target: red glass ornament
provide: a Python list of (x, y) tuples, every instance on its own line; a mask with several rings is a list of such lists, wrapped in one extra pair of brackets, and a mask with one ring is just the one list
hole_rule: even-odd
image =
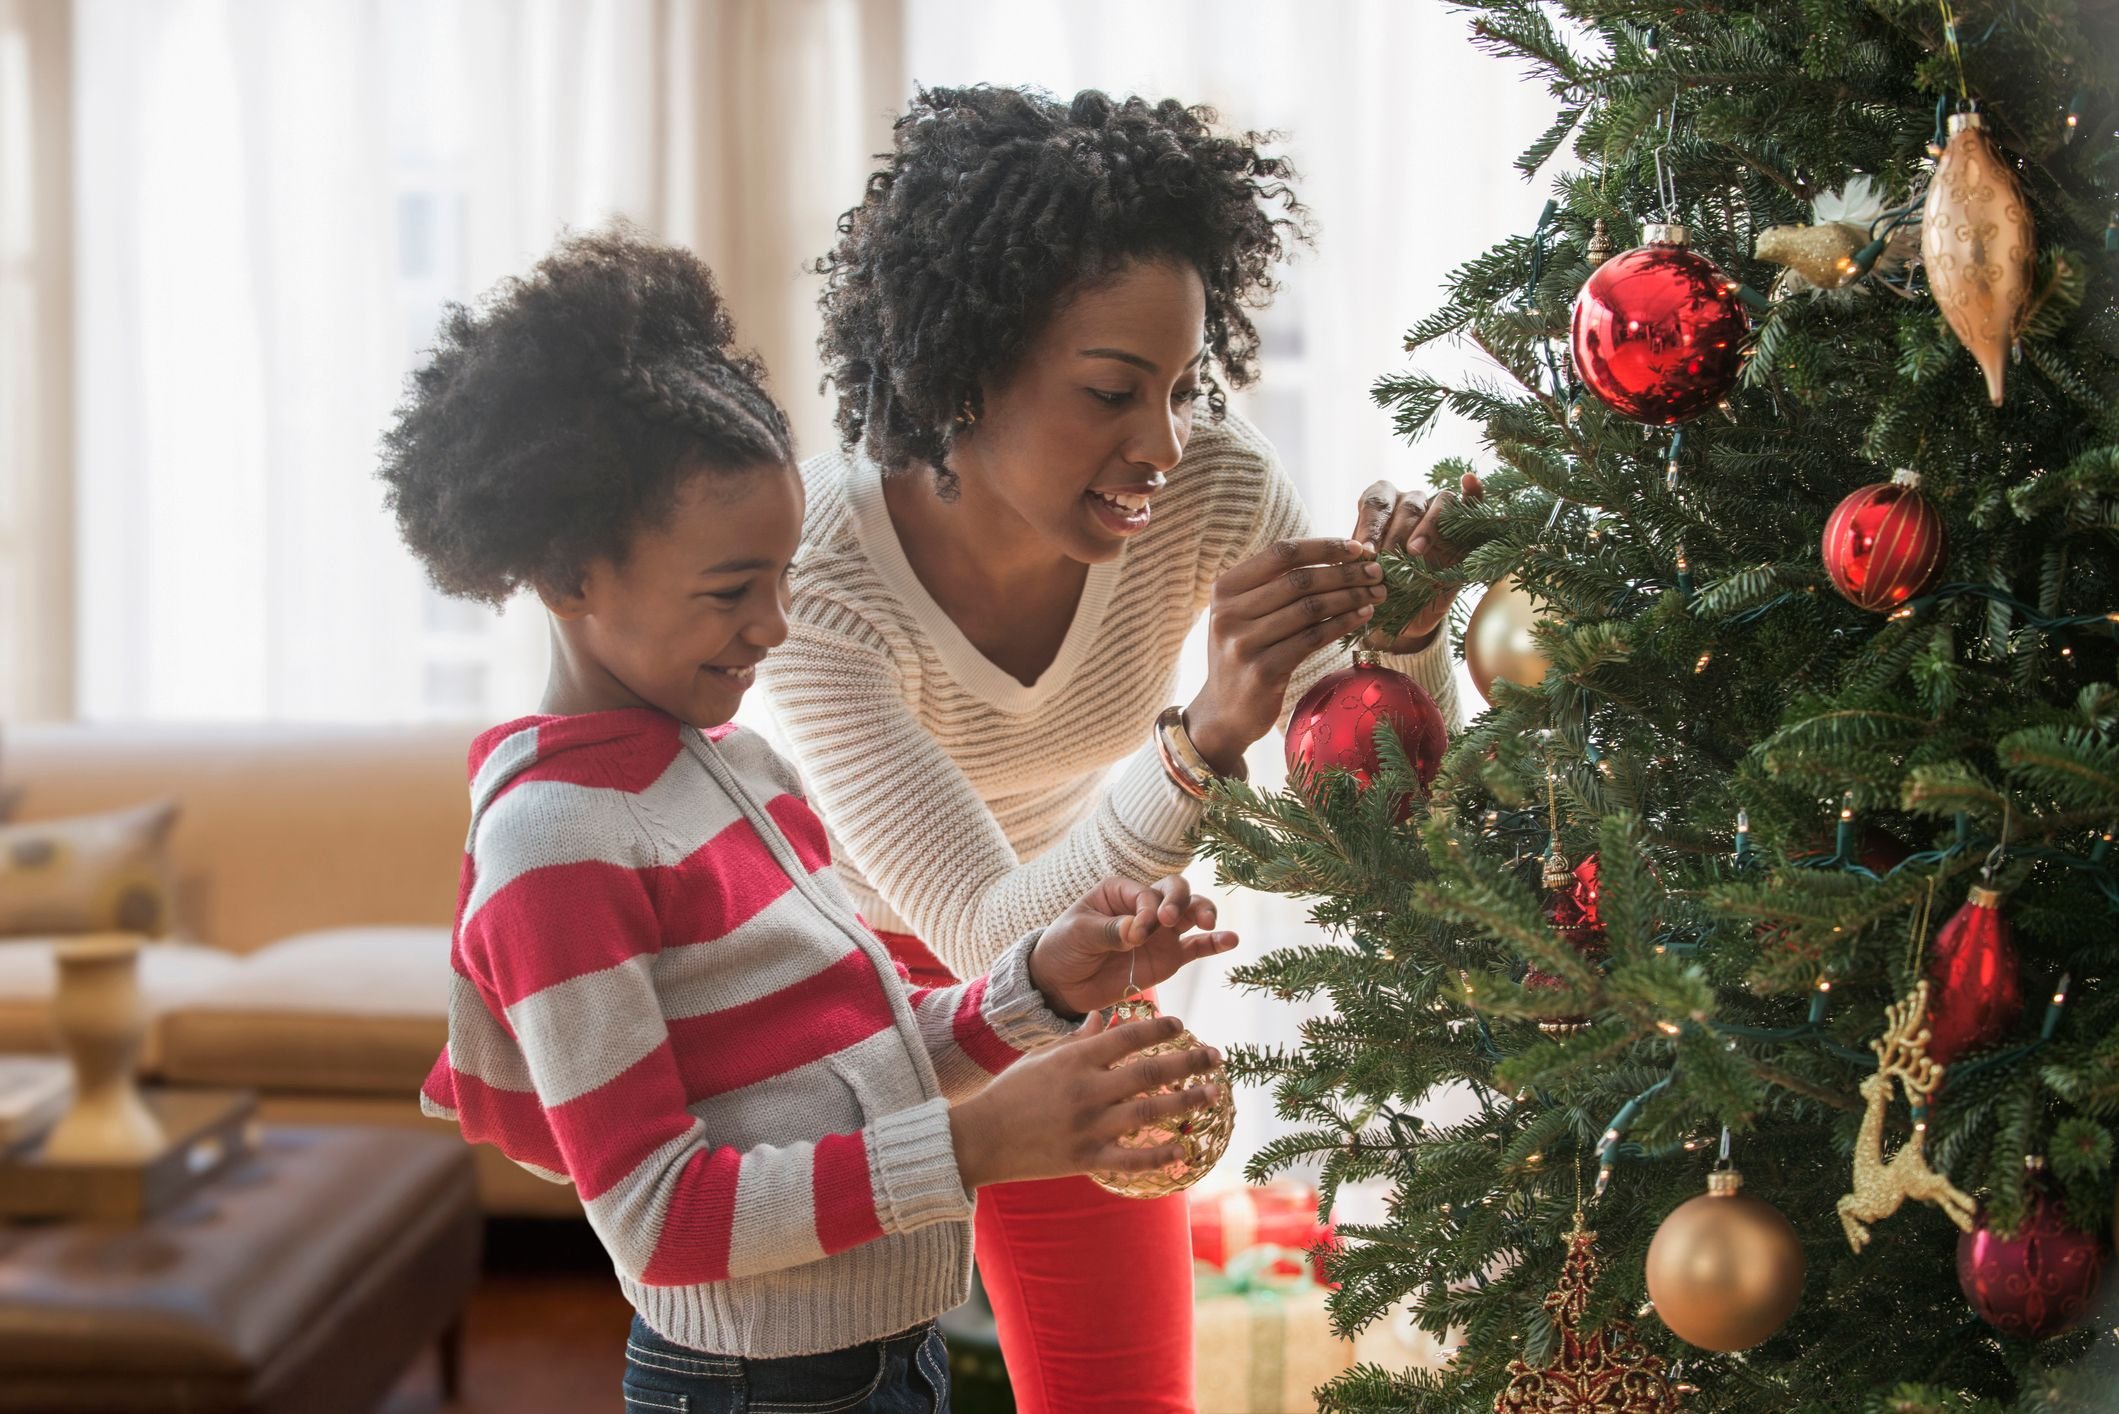
[(1748, 326), (1733, 282), (1710, 261), (1687, 247), (1684, 226), (1650, 225), (1645, 232), (1648, 244), (1608, 259), (1594, 271), (1578, 295), (1573, 309), (1571, 345), (1576, 374), (1597, 397), (1623, 416), (1652, 425), (1681, 423), (1711, 408), (1734, 387), (1740, 368), (1740, 346)]
[(1999, 909), (2000, 892), (1975, 885), (1964, 905), (1940, 928), (1931, 947), (1926, 969), (1930, 984), (1928, 1057), (1945, 1066), (1957, 1057), (1989, 1047), (2013, 1029), (2023, 1010), (2023, 997), (2018, 958), (2010, 924)]
[(1840, 502), (1828, 518), (1821, 541), (1825, 570), (1840, 593), (1854, 604), (1874, 612), (1894, 608), (1928, 589), (1941, 567), (1945, 545), (1942, 520), (1919, 491), (1919, 474), (1901, 469), (1889, 483), (1878, 483), (1856, 490)]
[(2028, 1213), (2014, 1235), (2001, 1236), (1983, 1215), (1973, 1231), (1960, 1235), (1957, 1248), (1957, 1270), (1962, 1291), (1981, 1319), (2001, 1333), (2022, 1340), (2041, 1340), (2070, 1328), (2088, 1309), (2097, 1293), (2105, 1256), (2101, 1235), (2069, 1226), (2062, 1205), (2042, 1190), (2034, 1190)]
[[(1312, 774), (1337, 769), (1353, 775), (1364, 788), (1381, 766), (1374, 736), (1380, 723), (1392, 725), (1424, 788), (1438, 772), (1446, 746), (1446, 724), (1435, 701), (1406, 675), (1375, 663), (1369, 655), (1357, 654), (1354, 665), (1321, 678), (1296, 705), (1285, 737), (1285, 753), (1290, 779), (1299, 786)], [(1401, 802), (1400, 820), (1410, 812), (1411, 800)]]

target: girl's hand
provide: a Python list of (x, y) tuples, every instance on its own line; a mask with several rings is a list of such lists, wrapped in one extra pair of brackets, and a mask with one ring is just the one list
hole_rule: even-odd
[(1185, 711), (1188, 734), (1206, 761), (1221, 775), (1241, 775), (1243, 751), (1280, 721), (1291, 675), (1317, 649), (1362, 627), (1385, 596), (1380, 568), (1368, 546), (1354, 541), (1314, 538), (1281, 541), (1230, 568), (1213, 587), (1209, 611), (1207, 682)]
[(1021, 1058), (972, 1097), (951, 1107), (950, 1118), (959, 1177), (967, 1191), (990, 1183), (1068, 1176), (1095, 1171), (1139, 1172), (1167, 1165), (1184, 1156), (1176, 1143), (1138, 1149), (1122, 1147), (1116, 1140), (1138, 1129), (1206, 1108), (1219, 1098), (1219, 1086), (1194, 1085), (1162, 1095), (1154, 1092), (1208, 1073), (1222, 1062), (1219, 1053), (1206, 1046), (1141, 1058), (1137, 1052), (1174, 1038), (1183, 1027), (1176, 1017), (1162, 1016), (1106, 1028), (1099, 1013), (1073, 1036)]
[(1144, 990), (1165, 980), (1190, 961), (1229, 951), (1239, 941), (1232, 931), (1185, 933), (1186, 928), (1211, 929), (1217, 915), (1215, 903), (1203, 896), (1194, 896), (1185, 877), (1174, 874), (1151, 886), (1126, 879), (1109, 877), (1044, 931), (1030, 957), (1030, 978), (1057, 1010), (1080, 1015), (1122, 1001), (1129, 983)]
[[(1442, 537), (1439, 528), (1442, 515), (1459, 501), (1476, 502), (1483, 498), (1483, 486), (1475, 475), (1465, 474), (1459, 491), (1444, 491), (1430, 498), (1419, 492), (1401, 492), (1388, 482), (1377, 481), (1361, 495), (1353, 539), (1373, 547), (1375, 554), (1401, 548), (1433, 569), (1444, 569), (1462, 560), (1464, 552)], [(1383, 651), (1411, 654), (1427, 647), (1448, 616), (1452, 597), (1440, 594), (1424, 607), (1394, 640), (1371, 633), (1367, 646)]]

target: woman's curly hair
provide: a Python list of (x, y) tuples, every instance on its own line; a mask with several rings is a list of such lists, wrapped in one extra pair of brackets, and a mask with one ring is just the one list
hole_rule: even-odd
[(731, 321), (707, 267), (688, 251), (654, 242), (622, 222), (564, 239), (524, 277), (504, 280), (473, 307), (452, 303), (383, 440), (382, 478), (402, 536), (442, 592), (498, 606), (524, 586), (571, 592), (595, 558), (622, 563), (638, 529), (666, 522), (680, 486), (699, 473), (731, 474), (793, 459), (787, 419), (763, 387), (763, 370), (753, 356), (734, 349)]
[(1239, 388), (1254, 379), (1258, 337), (1245, 306), (1262, 304), (1275, 287), (1270, 271), (1291, 243), (1308, 241), (1307, 211), (1293, 196), (1289, 164), (1259, 151), (1272, 134), (1216, 135), (1212, 109), (1083, 91), (1068, 104), (1035, 90), (981, 86), (922, 90), (897, 123), (889, 164), (871, 175), (863, 202), (840, 219), (838, 245), (814, 267), (826, 277), (820, 347), (844, 445), (861, 445), (888, 472), (923, 463), (933, 468), (946, 494), (954, 484), (945, 462), (955, 427), (980, 411), (980, 383), (1008, 375), (1067, 293), (1140, 257), (1176, 259), (1198, 269), (1205, 285), (1209, 367), (1202, 372), (1209, 408), (1220, 417), (1226, 402), (1213, 373)]

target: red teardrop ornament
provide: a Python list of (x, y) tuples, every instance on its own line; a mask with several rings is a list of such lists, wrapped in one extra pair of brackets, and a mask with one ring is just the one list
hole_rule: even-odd
[[(1313, 774), (1334, 769), (1350, 773), (1365, 787), (1381, 766), (1374, 737), (1378, 725), (1392, 725), (1423, 787), (1432, 782), (1446, 749), (1446, 726), (1435, 700), (1408, 677), (1357, 653), (1354, 665), (1321, 678), (1296, 705), (1285, 737), (1285, 757), (1291, 782), (1299, 787)], [(1409, 799), (1401, 803), (1398, 818), (1404, 819), (1412, 807)]]
[(1946, 542), (1941, 519), (1919, 490), (1918, 473), (1901, 469), (1889, 483), (1877, 483), (1855, 491), (1841, 501), (1828, 518), (1822, 537), (1823, 563), (1834, 585), (1850, 602), (1875, 612), (1892, 609), (1928, 589), (1941, 567)]
[(2024, 1340), (2041, 1340), (2070, 1328), (2088, 1309), (2096, 1296), (2104, 1259), (2102, 1236), (2069, 1226), (2063, 1205), (2041, 1190), (2035, 1190), (2026, 1217), (2014, 1234), (2004, 1237), (1989, 1226), (1984, 1214), (1973, 1231), (1960, 1235), (1957, 1248), (1957, 1268), (1961, 1289), (1982, 1320), (2005, 1335)]
[(1975, 885), (1966, 903), (1941, 927), (1932, 944), (1926, 970), (1930, 983), (1928, 1056), (1946, 1067), (1953, 1059), (1991, 1046), (2013, 1028), (2024, 1008), (2018, 956), (2009, 922), (1999, 910), (2000, 892)]
[(1571, 349), (1576, 374), (1599, 399), (1626, 418), (1662, 426), (1687, 421), (1712, 407), (1734, 387), (1741, 366), (1740, 347), (1748, 326), (1733, 282), (1709, 260), (1687, 247), (1684, 226), (1649, 226), (1645, 245), (1608, 259), (1594, 271), (1578, 295), (1572, 313)]

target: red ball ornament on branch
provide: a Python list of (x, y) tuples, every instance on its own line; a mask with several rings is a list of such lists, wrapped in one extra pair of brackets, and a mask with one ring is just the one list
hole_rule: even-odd
[(1946, 1067), (1957, 1057), (1992, 1046), (2012, 1029), (2023, 1011), (2023, 997), (2019, 959), (2009, 922), (1999, 909), (2002, 894), (1991, 888), (1974, 885), (1965, 904), (1941, 927), (1932, 944), (1925, 972), (1930, 981), (1928, 1057)]
[(2041, 1340), (2072, 1327), (2090, 1307), (2097, 1293), (2104, 1260), (2102, 1236), (2069, 1226), (2062, 1205), (2041, 1189), (2034, 1190), (2029, 1210), (2014, 1233), (2003, 1237), (1983, 1215), (1972, 1231), (1960, 1235), (1957, 1250), (1957, 1268), (1961, 1289), (1981, 1319), (2001, 1333), (2022, 1340)]
[[(1375, 735), (1377, 727), (1387, 723), (1393, 728), (1423, 787), (1430, 784), (1440, 767), (1447, 743), (1445, 719), (1431, 696), (1404, 674), (1380, 665), (1371, 654), (1356, 653), (1353, 665), (1321, 678), (1295, 706), (1284, 741), (1289, 780), (1302, 790), (1315, 775), (1332, 769), (1348, 772), (1365, 788), (1381, 766)], [(1409, 798), (1401, 803), (1397, 818), (1404, 819), (1412, 806)]]
[(1749, 326), (1736, 295), (1738, 284), (1688, 246), (1685, 226), (1650, 224), (1644, 233), (1647, 244), (1604, 261), (1584, 284), (1573, 307), (1571, 345), (1575, 372), (1597, 397), (1621, 415), (1643, 423), (1665, 425), (1683, 422), (1711, 408), (1734, 387), (1740, 368), (1740, 346)]
[(1930, 588), (1941, 566), (1946, 542), (1941, 519), (1919, 490), (1919, 473), (1900, 469), (1889, 482), (1863, 487), (1843, 499), (1829, 516), (1822, 537), (1823, 562), (1834, 585), (1849, 601), (1872, 612), (1893, 609)]

